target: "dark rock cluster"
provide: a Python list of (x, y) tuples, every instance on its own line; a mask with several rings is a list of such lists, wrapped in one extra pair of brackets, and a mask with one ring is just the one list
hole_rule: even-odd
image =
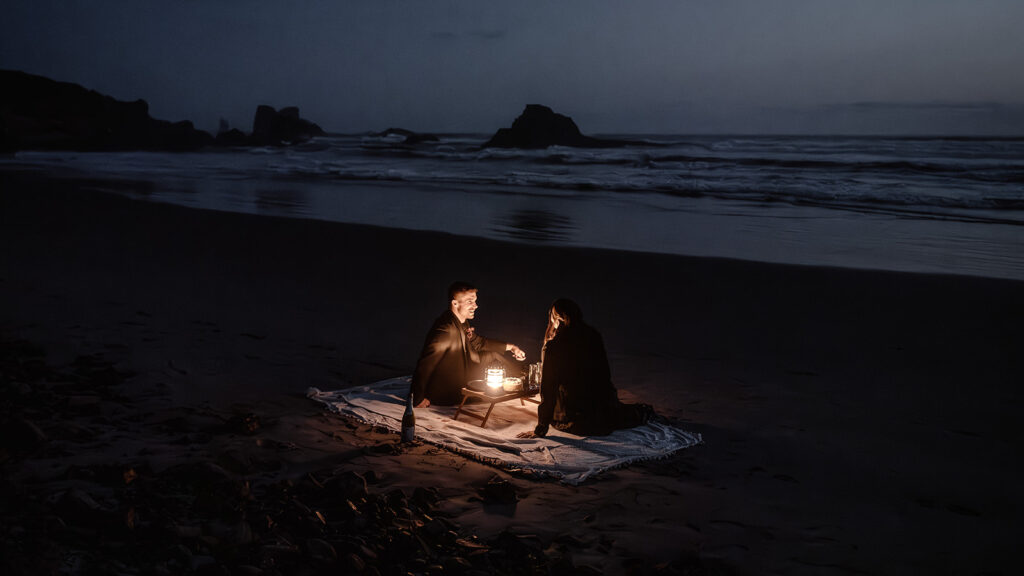
[(576, 124), (570, 117), (556, 113), (549, 107), (535, 104), (527, 105), (521, 115), (515, 120), (510, 128), (499, 129), (485, 145), (485, 147), (538, 149), (555, 145), (575, 147), (586, 147), (595, 148), (620, 146), (626, 143), (621, 141), (593, 138), (582, 134)]

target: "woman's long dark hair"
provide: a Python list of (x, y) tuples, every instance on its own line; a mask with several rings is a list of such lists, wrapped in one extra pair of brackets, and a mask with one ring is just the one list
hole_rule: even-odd
[[(559, 298), (554, 301), (549, 309), (549, 318), (542, 345), (541, 352), (542, 363), (546, 354), (546, 349), (549, 341), (555, 338), (558, 333), (570, 326), (579, 326), (583, 324), (582, 313), (578, 305), (572, 300), (563, 298)], [(551, 312), (557, 317), (559, 324), (557, 328), (552, 321)]]
[(559, 324), (557, 329), (549, 314), (549, 319), (544, 338), (544, 346), (546, 347), (547, 342), (554, 338), (557, 333), (569, 326), (579, 326), (583, 324), (582, 313), (578, 305), (574, 301), (567, 299), (561, 298), (554, 301), (549, 311), (556, 316)]
[(566, 325), (578, 324), (583, 322), (583, 315), (581, 309), (573, 300), (561, 298), (554, 301), (551, 307)]

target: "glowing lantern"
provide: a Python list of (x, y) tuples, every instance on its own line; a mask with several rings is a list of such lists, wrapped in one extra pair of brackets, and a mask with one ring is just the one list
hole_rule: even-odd
[(486, 369), (486, 383), (489, 394), (499, 394), (502, 390), (504, 379), (505, 369), (499, 366), (493, 366)]

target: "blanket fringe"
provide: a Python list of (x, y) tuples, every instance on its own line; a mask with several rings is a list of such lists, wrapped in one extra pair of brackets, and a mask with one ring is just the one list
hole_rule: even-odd
[[(510, 473), (534, 479), (555, 479), (568, 485), (578, 485), (587, 481), (592, 477), (605, 471), (625, 467), (632, 463), (666, 459), (686, 448), (704, 443), (701, 434), (685, 432), (690, 440), (677, 447), (663, 446), (659, 452), (644, 455), (634, 454), (631, 458), (617, 462), (592, 462), (586, 468), (578, 467), (560, 471), (556, 462), (552, 467), (526, 462), (512, 461), (498, 457), (485, 455), (463, 447), (447, 438), (432, 439), (424, 436), (417, 435), (416, 440), (461, 456), (467, 459), (504, 470)], [(391, 416), (375, 419), (371, 421), (343, 410), (335, 399), (348, 402), (346, 396), (350, 393), (359, 394), (376, 387), (407, 383), (407, 376), (402, 383), (397, 379), (385, 381), (359, 389), (331, 392), (324, 392), (314, 387), (307, 388), (307, 397), (326, 406), (329, 411), (353, 422), (370, 426), (374, 429), (391, 433), (400, 434), (400, 422)], [(662, 424), (681, 431), (674, 423), (663, 420)]]
[[(442, 442), (437, 442), (418, 437), (416, 441), (435, 446), (474, 461), (499, 468), (508, 472), (533, 479), (555, 479), (566, 484), (574, 486), (580, 485), (592, 477), (605, 471), (619, 469), (638, 462), (644, 462), (654, 460), (663, 460), (675, 455), (683, 449), (703, 444), (703, 437), (697, 433), (697, 442), (689, 446), (679, 448), (666, 453), (654, 455), (638, 457), (634, 460), (613, 465), (604, 466), (577, 477), (569, 477), (556, 471), (537, 469), (529, 469), (498, 459), (486, 457)], [(355, 416), (331, 410), (337, 415), (355, 423), (371, 426), (375, 430), (382, 430), (393, 433), (400, 433), (400, 429), (393, 428), (384, 424), (370, 424)]]

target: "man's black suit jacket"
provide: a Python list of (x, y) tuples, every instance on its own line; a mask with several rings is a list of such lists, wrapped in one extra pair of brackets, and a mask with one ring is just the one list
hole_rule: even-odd
[(461, 390), (474, 376), (473, 368), (481, 363), (481, 355), (486, 352), (502, 354), (508, 343), (488, 339), (476, 334), (468, 322), (461, 323), (452, 311), (448, 309), (438, 317), (428, 333), (412, 378), (413, 404), (419, 404), (425, 396), (432, 404), (447, 405), (455, 404), (461, 401)]

